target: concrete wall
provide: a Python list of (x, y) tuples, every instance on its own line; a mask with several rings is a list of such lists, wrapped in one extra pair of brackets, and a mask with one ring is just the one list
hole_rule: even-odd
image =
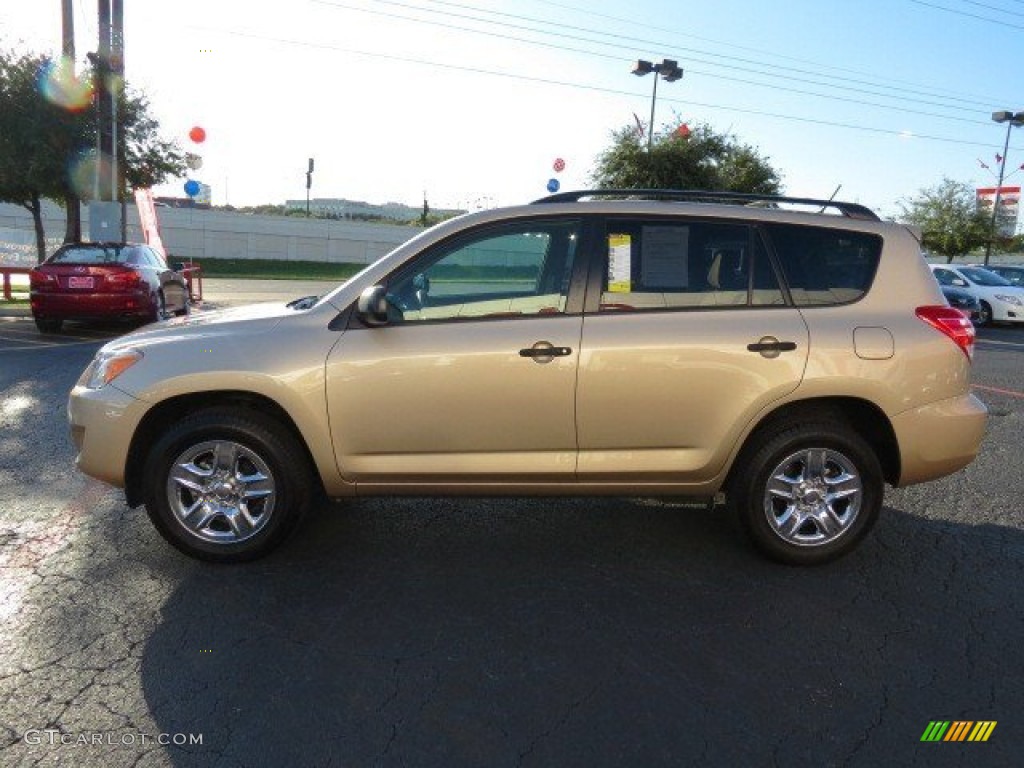
[[(357, 263), (370, 263), (418, 233), (419, 228), (371, 223), (243, 214), (216, 210), (157, 208), (161, 235), (171, 258), (178, 261), (191, 259), (201, 262), (204, 258), (269, 259)], [(0, 204), (0, 261), (8, 263), (27, 259), (34, 263), (35, 243), (32, 219), (27, 210), (17, 205)], [(44, 203), (44, 217), (48, 252), (52, 252), (61, 242), (66, 224), (63, 209), (51, 203)], [(129, 241), (142, 240), (137, 210), (133, 204), (127, 207)], [(88, 212), (83, 206), (83, 228), (88, 226)]]

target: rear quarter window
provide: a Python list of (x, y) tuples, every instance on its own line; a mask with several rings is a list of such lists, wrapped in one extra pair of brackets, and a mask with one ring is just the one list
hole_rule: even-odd
[(882, 238), (878, 235), (828, 228), (793, 225), (770, 224), (765, 227), (796, 306), (823, 306), (851, 303), (860, 299), (868, 292), (876, 274), (882, 248)]

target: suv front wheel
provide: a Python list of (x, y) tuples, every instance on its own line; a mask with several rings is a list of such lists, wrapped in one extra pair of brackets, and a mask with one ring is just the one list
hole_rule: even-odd
[(884, 483), (878, 459), (871, 447), (853, 430), (841, 423), (816, 422), (797, 425), (756, 440), (743, 463), (737, 467), (731, 494), (742, 523), (758, 549), (774, 560), (793, 565), (813, 565), (832, 561), (852, 550), (876, 522), (882, 502)]
[(295, 527), (310, 502), (311, 473), (300, 444), (284, 426), (258, 413), (239, 408), (215, 408), (194, 413), (174, 425), (157, 440), (145, 462), (145, 505), (152, 522), (164, 538), (182, 552), (198, 559), (222, 562), (242, 562), (262, 557), (282, 542)]

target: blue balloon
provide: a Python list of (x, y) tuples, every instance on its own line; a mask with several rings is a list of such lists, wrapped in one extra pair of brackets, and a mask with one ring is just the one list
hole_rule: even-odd
[(549, 193), (555, 193), (559, 190), (560, 184), (558, 180), (554, 178), (550, 178), (547, 184), (546, 188)]
[(184, 185), (184, 190), (188, 196), (193, 197), (199, 194), (200, 190), (200, 186), (198, 182), (190, 179)]

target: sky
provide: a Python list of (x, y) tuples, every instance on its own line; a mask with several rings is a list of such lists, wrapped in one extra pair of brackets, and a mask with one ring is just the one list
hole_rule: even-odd
[[(590, 187), (590, 172), (614, 130), (649, 117), (654, 79), (630, 74), (637, 59), (675, 59), (685, 72), (681, 81), (658, 83), (655, 126), (705, 123), (755, 147), (781, 172), (787, 195), (827, 198), (841, 185), (837, 198), (866, 204), (885, 216), (897, 215), (900, 202), (947, 178), (977, 186), (994, 185), (1007, 128), (990, 120), (993, 110), (1024, 111), (1024, 0), (618, 0), (245, 0), (180, 0), (172, 2), (125, 0), (125, 71), (129, 85), (147, 95), (164, 134), (203, 159), (191, 178), (212, 186), (213, 204), (252, 205), (304, 198), (308, 157), (316, 159), (311, 196), (419, 205), (425, 192), (432, 208), (477, 208), (526, 202), (545, 195), (549, 179), (556, 178), (564, 190)], [(0, 0), (0, 47), (58, 53), (61, 0)], [(74, 0), (77, 58), (97, 48), (96, 2)], [(1024, 127), (1012, 133), (1006, 171), (1008, 184), (1023, 182)], [(157, 188), (157, 194), (184, 195), (182, 177)], [(208, 138), (200, 145), (189, 140), (190, 128), (202, 126)]]

